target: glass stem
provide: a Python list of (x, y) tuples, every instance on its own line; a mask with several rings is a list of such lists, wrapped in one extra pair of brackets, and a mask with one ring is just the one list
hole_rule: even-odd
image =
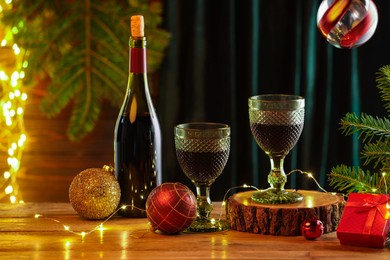
[(205, 221), (209, 219), (210, 214), (212, 210), (212, 204), (210, 198), (210, 184), (204, 183), (200, 184), (198, 183), (196, 184), (197, 198), (197, 203), (198, 217)]
[(287, 181), (287, 177), (284, 171), (283, 166), (285, 156), (283, 155), (270, 155), (271, 169), (271, 171), (268, 176), (268, 183), (270, 184), (271, 188), (274, 188), (278, 190), (284, 190), (284, 186)]

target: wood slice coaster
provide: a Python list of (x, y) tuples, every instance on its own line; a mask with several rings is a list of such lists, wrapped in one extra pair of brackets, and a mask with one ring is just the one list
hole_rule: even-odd
[(324, 225), (324, 233), (335, 231), (337, 227), (343, 211), (345, 202), (342, 195), (308, 190), (298, 190), (304, 197), (303, 201), (291, 204), (260, 204), (252, 200), (251, 196), (255, 191), (242, 192), (232, 195), (227, 202), (227, 219), (230, 223), (231, 229), (244, 232), (277, 235), (291, 236), (296, 235), (301, 235), (301, 224), (310, 217), (315, 217), (321, 220)]

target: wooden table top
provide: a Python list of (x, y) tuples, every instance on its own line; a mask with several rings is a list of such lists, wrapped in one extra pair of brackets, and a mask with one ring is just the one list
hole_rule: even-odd
[[(329, 258), (336, 259), (357, 259), (361, 258), (370, 259), (390, 259), (390, 249), (378, 249), (344, 246), (340, 245), (335, 232), (326, 234), (313, 241), (309, 241), (301, 236), (275, 236), (254, 234), (230, 230), (225, 232), (192, 234), (184, 233), (176, 235), (167, 235), (151, 231), (147, 219), (131, 219), (119, 217), (114, 217), (104, 224), (106, 230), (102, 231), (97, 230), (83, 237), (69, 232), (64, 229), (63, 225), (69, 226), (74, 231), (90, 231), (103, 221), (93, 221), (81, 219), (69, 203), (26, 203), (17, 205), (7, 204), (0, 204), (0, 259), (126, 259), (130, 258), (141, 259), (208, 259), (212, 258), (219, 259), (321, 259)], [(217, 210), (213, 213), (219, 215), (220, 204), (214, 203)], [(34, 214), (42, 214), (41, 218), (35, 218)]]

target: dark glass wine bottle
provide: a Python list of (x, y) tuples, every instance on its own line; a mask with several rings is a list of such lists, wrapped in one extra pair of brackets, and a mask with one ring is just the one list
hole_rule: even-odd
[(120, 207), (127, 206), (120, 210), (119, 214), (128, 217), (146, 217), (145, 206), (147, 198), (152, 189), (161, 183), (161, 133), (159, 124), (149, 91), (147, 75), (146, 44), (146, 38), (143, 31), (144, 25), (142, 16), (131, 16), (131, 36), (129, 42), (130, 51), (129, 60), (129, 76), (126, 94), (116, 123), (114, 144), (115, 168), (116, 176), (121, 189), (121, 194)]

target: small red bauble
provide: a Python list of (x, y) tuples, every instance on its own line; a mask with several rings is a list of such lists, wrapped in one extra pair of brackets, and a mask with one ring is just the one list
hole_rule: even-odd
[(180, 183), (163, 183), (152, 190), (147, 199), (146, 208), (147, 217), (150, 222), (152, 227), (156, 230), (159, 230), (166, 233), (173, 234), (180, 232), (184, 230), (191, 225), (196, 217), (197, 205), (197, 201), (195, 196), (191, 190), (186, 186)]
[(314, 218), (310, 218), (302, 223), (301, 228), (301, 232), (304, 237), (309, 240), (313, 240), (319, 237), (323, 234), (324, 230), (324, 228), (323, 223), (319, 220)]

